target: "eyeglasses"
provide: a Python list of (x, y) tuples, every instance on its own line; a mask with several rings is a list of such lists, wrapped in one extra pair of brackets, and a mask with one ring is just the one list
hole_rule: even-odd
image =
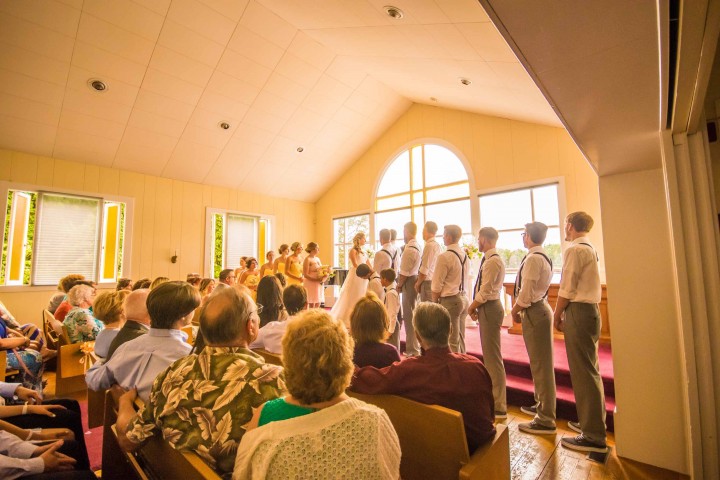
[(525, 237), (527, 234), (527, 232), (522, 232), (521, 235), (523, 237)]
[(257, 308), (256, 312), (258, 315), (261, 314), (264, 308), (262, 304), (257, 303)]

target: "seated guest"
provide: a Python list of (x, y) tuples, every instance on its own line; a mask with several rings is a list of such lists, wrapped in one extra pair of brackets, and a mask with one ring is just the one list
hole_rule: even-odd
[(129, 278), (119, 278), (116, 284), (116, 290), (119, 291), (125, 290), (129, 292), (132, 291), (133, 281)]
[(68, 295), (69, 303), (74, 306), (67, 314), (62, 324), (66, 327), (71, 344), (94, 340), (104, 327), (102, 322), (94, 317), (91, 310), (95, 297), (95, 289), (86, 285), (76, 285), (70, 291)]
[(224, 288), (226, 286), (232, 286), (236, 284), (236, 275), (232, 269), (223, 269), (220, 273), (218, 278), (219, 282), (216, 287)]
[(379, 298), (381, 302), (384, 301), (385, 293), (381, 282), (381, 278), (380, 274), (374, 271), (365, 263), (361, 263), (356, 269), (356, 273), (358, 277), (369, 280), (368, 281), (366, 292), (372, 292)]
[(193, 450), (222, 475), (232, 471), (238, 444), (255, 409), (263, 403), (280, 395), (284, 380), (281, 367), (264, 363), (263, 358), (248, 349), (248, 343), (257, 335), (259, 320), (255, 304), (245, 289), (225, 288), (215, 292), (201, 309), (200, 328), (206, 344), (201, 353), (188, 356), (177, 361), (157, 377), (148, 403), (137, 413), (132, 409), (136, 391), (131, 390), (120, 397), (117, 426), (119, 444), (126, 450), (133, 450), (152, 435), (161, 434), (177, 450)]
[(450, 315), (444, 307), (436, 303), (422, 302), (417, 305), (414, 311), (413, 322), (417, 338), (424, 350), (423, 356), (409, 358), (384, 368), (365, 367), (355, 371), (350, 390), (366, 394), (390, 394), (402, 396), (421, 403), (440, 405), (453, 410), (459, 411), (462, 415), (470, 453), (474, 452), (479, 446), (493, 438), (495, 434), (494, 421), (494, 404), (491, 379), (483, 364), (476, 358), (465, 354), (453, 353), (449, 350)]
[(68, 399), (58, 399), (50, 401), (42, 401), (42, 397), (35, 391), (23, 387), (19, 384), (0, 382), (0, 402), (23, 402), (23, 405), (16, 405), (0, 406), (0, 416), (4, 423), (16, 427), (13, 431), (6, 429), (26, 440), (41, 441), (61, 439), (68, 440), (74, 440), (73, 447), (66, 453), (74, 458), (77, 462), (77, 468), (85, 469), (89, 468), (89, 461), (84, 436), (80, 406), (76, 400)]
[(189, 273), (186, 278), (186, 282), (190, 284), (194, 287), (199, 289), (199, 288), (202, 278), (199, 273)]
[(146, 305), (149, 289), (141, 289), (130, 292), (124, 301), (125, 323), (111, 342), (108, 349), (106, 360), (110, 359), (117, 348), (121, 345), (142, 335), (146, 334), (149, 330), (151, 321)]
[(74, 305), (71, 304), (69, 300), (69, 291), (74, 287), (78, 285), (83, 285), (91, 287), (94, 294), (96, 290), (93, 282), (84, 280), (77, 280), (69, 284), (68, 295), (58, 307), (54, 313), (54, 318), (60, 322), (63, 322), (65, 318), (69, 311), (73, 309)]
[(42, 376), (44, 369), (44, 365), (41, 353), (36, 349), (31, 348), (31, 341), (26, 337), (22, 335), (12, 333), (12, 330), (5, 327), (5, 323), (0, 320), (0, 349), (7, 350), (7, 368), (18, 370), (21, 376), (23, 386), (42, 394), (43, 388)]
[(58, 292), (54, 293), (51, 298), (48, 305), (47, 310), (54, 314), (58, 307), (66, 298), (68, 292), (72, 287), (76, 281), (85, 280), (84, 276), (80, 274), (71, 274), (61, 278), (58, 284)]
[(214, 291), (216, 284), (215, 280), (212, 278), (205, 278), (200, 281), (199, 287), (199, 291), (201, 295), (201, 302), (205, 303), (204, 302), (207, 297)]
[(147, 298), (147, 307), (151, 320), (151, 327), (148, 333), (121, 345), (104, 364), (95, 363), (86, 374), (86, 381), (89, 388), (93, 390), (106, 389), (116, 383), (125, 388), (136, 387), (140, 397), (147, 403), (153, 382), (159, 373), (166, 369), (171, 363), (190, 354), (191, 346), (186, 342), (187, 336), (181, 329), (188, 324), (200, 302), (199, 292), (185, 281), (165, 282), (150, 292)]
[(95, 474), (88, 469), (80, 470), (76, 464), (76, 460), (66, 454), (68, 447), (73, 450), (74, 440), (60, 440), (41, 446), (22, 439), (17, 435), (6, 431), (0, 431), (0, 478), (11, 480), (18, 478), (30, 478), (38, 480), (51, 479), (78, 479), (97, 480)]
[(151, 285), (151, 280), (148, 278), (143, 278), (138, 280), (133, 284), (132, 291), (134, 291), (140, 289), (149, 289)]
[(312, 309), (302, 313), (289, 324), (283, 342), (285, 374), (289, 396), (269, 401), (256, 410), (238, 449), (233, 479), (344, 478), (399, 478), (400, 448), (398, 437), (384, 410), (347, 396), (344, 392), (350, 383), (353, 370), (352, 357), (353, 343), (344, 326), (336, 321), (324, 310)]
[(273, 276), (261, 278), (257, 291), (257, 295), (256, 302), (264, 307), (259, 315), (261, 320), (260, 325), (261, 328), (273, 321), (281, 321), (286, 319), (287, 315), (285, 311), (285, 306), (283, 302), (283, 290), (278, 279)]
[(154, 289), (158, 286), (162, 284), (170, 281), (171, 280), (167, 277), (160, 276), (155, 278), (150, 285), (150, 290)]
[(104, 326), (103, 330), (96, 336), (94, 348), (96, 355), (103, 358), (107, 358), (111, 342), (112, 342), (119, 332), (125, 321), (125, 315), (123, 303), (130, 292), (126, 290), (117, 291), (103, 292), (97, 296), (93, 303), (93, 316), (103, 322)]
[[(275, 354), (282, 355), (282, 338), (284, 334), (288, 323), (296, 314), (305, 309), (307, 302), (307, 296), (305, 288), (301, 285), (289, 285), (282, 293), (283, 301), (288, 315), (283, 316), (280, 320), (275, 321), (271, 321), (260, 328), (257, 339), (251, 343), (250, 349), (264, 349)], [(264, 277), (261, 282), (268, 280), (278, 281), (273, 277)], [(262, 323), (262, 314), (261, 316), (261, 325)]]
[(287, 286), (287, 282), (286, 278), (284, 274), (280, 272), (276, 272), (278, 273), (275, 273), (275, 277), (277, 278), (280, 283), (280, 284), (283, 289)]
[(382, 368), (401, 360), (398, 350), (392, 345), (384, 342), (390, 335), (389, 329), (391, 322), (385, 307), (372, 292), (368, 293), (358, 301), (352, 311), (350, 320), (352, 336), (355, 342), (353, 361), (358, 367), (373, 366), (377, 368)]
[(25, 348), (33, 349), (41, 353), (44, 361), (56, 356), (57, 352), (54, 350), (49, 350), (46, 346), (46, 341), (42, 331), (36, 325), (29, 323), (21, 325), (15, 318), (4, 304), (0, 300), (0, 327), (5, 329), (0, 331), (0, 337), (3, 338), (15, 337), (20, 338), (25, 337), (28, 341)]

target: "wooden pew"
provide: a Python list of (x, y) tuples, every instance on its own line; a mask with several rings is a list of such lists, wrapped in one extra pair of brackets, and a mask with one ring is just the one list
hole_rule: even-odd
[(266, 363), (276, 365), (283, 366), (282, 360), (282, 356), (275, 354), (263, 349), (253, 349), (252, 351), (263, 357)]
[(18, 375), (19, 371), (15, 369), (8, 369), (7, 364), (7, 350), (0, 350), (0, 381), (5, 381), (6, 376)]
[(482, 446), (471, 455), (469, 455), (462, 416), (459, 412), (435, 405), (427, 405), (393, 395), (365, 395), (352, 392), (347, 392), (351, 396), (384, 409), (388, 415), (399, 437), (402, 454), (400, 471), (402, 480), (420, 480), (429, 479), (438, 480), (463, 479), (506, 480), (510, 478), (510, 469), (509, 438), (507, 426), (503, 424), (496, 424), (497, 433), (492, 441)]
[(74, 344), (61, 344), (58, 349), (56, 377), (56, 389), (55, 396), (60, 397), (72, 392), (81, 391), (87, 389), (85, 378), (85, 373), (95, 360), (94, 354), (88, 357), (89, 365), (82, 364), (81, 359), (86, 355), (81, 351), (82, 343), (76, 343)]
[(57, 350), (61, 342), (62, 328), (62, 323), (56, 320), (53, 315), (49, 310), (45, 309), (43, 312), (43, 331), (47, 344), (47, 348), (54, 350)]
[(219, 480), (220, 476), (213, 470), (194, 452), (180, 452), (171, 447), (161, 436), (156, 435), (135, 452), (129, 453), (121, 450), (118, 443), (116, 430), (114, 425), (117, 419), (117, 407), (109, 390), (106, 394), (102, 462), (102, 480), (154, 479), (161, 480), (179, 479), (196, 480), (206, 479), (213, 480)]

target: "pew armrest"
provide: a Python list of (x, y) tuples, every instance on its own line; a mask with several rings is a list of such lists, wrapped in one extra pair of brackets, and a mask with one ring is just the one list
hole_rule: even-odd
[(459, 476), (460, 480), (486, 479), (487, 480), (508, 480), (510, 477), (510, 466), (509, 435), (507, 426), (498, 422), (496, 425), (496, 434), (493, 440), (482, 446), (475, 451), (470, 458), (469, 462), (461, 468)]

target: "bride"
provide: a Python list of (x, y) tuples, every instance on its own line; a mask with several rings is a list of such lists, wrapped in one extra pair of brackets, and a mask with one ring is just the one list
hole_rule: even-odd
[(348, 274), (345, 281), (342, 286), (338, 300), (331, 309), (331, 314), (335, 319), (344, 323), (349, 330), (350, 326), (350, 317), (353, 309), (358, 300), (364, 296), (367, 288), (368, 280), (358, 277), (356, 273), (357, 266), (363, 263), (370, 265), (365, 254), (362, 250), (362, 246), (366, 244), (366, 240), (365, 233), (359, 232), (353, 237), (353, 247), (349, 253), (350, 264)]

